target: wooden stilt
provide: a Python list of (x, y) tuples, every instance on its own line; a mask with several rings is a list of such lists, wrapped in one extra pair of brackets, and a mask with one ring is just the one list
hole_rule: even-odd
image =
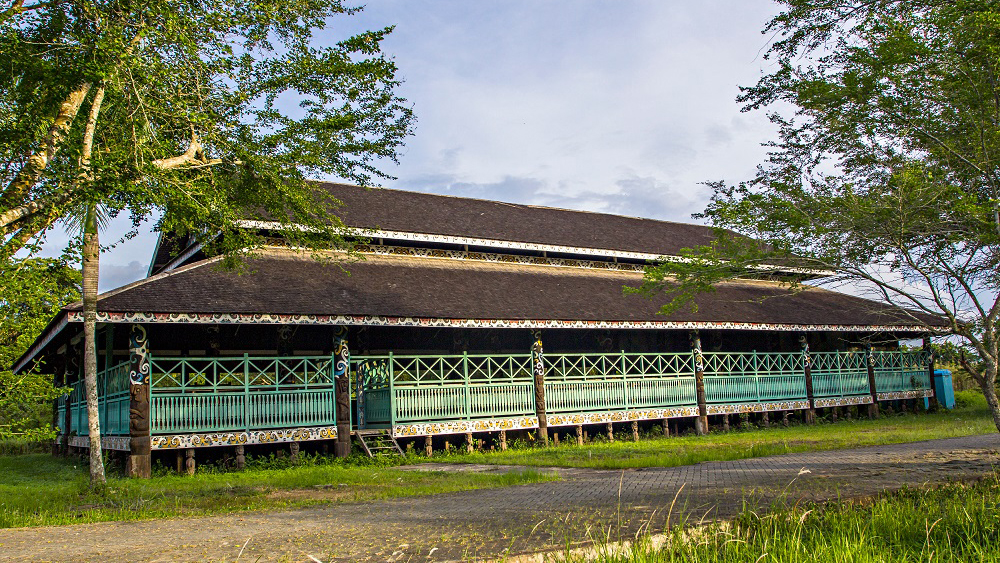
[(411, 442), (407, 442), (406, 447), (406, 451), (407, 455), (409, 455), (413, 453), (413, 449), (414, 449), (412, 440)]
[(185, 466), (184, 461), (185, 457), (184, 456), (184, 452), (180, 450), (176, 450), (176, 473), (181, 474), (184, 472)]
[(585, 429), (583, 432), (583, 441), (584, 443), (588, 442), (588, 433)]
[(195, 474), (196, 467), (195, 458), (195, 450), (192, 448), (188, 448), (185, 452), (185, 467), (187, 475), (192, 476)]
[(614, 439), (613, 423), (608, 422), (606, 426), (607, 430), (608, 440), (610, 442), (614, 442), (615, 438)]
[(425, 436), (425, 455), (428, 457), (432, 457), (433, 453), (432, 439), (431, 436)]
[(555, 446), (559, 446), (560, 442), (559, 433), (554, 431), (552, 434), (553, 442)]
[(768, 412), (763, 412), (761, 420), (762, 424), (765, 428), (769, 428), (770, 427), (769, 414)]
[(444, 439), (444, 448), (446, 453), (450, 453), (450, 449), (451, 449), (450, 445), (450, 441), (446, 439), (445, 441)]
[(728, 432), (730, 431), (730, 423), (729, 416), (728, 414), (724, 414), (722, 415), (723, 423), (723, 431)]
[(467, 453), (472, 453), (474, 450), (474, 444), (473, 435), (470, 433), (465, 433), (465, 439), (466, 449)]
[(290, 459), (292, 463), (297, 463), (299, 455), (300, 448), (300, 444), (297, 442), (291, 442), (289, 446), (290, 455)]
[(245, 455), (245, 447), (242, 445), (237, 445), (235, 449), (236, 455), (235, 459), (235, 463), (236, 469), (241, 471), (245, 469), (246, 460)]
[(661, 419), (662, 432), (664, 437), (669, 437), (670, 435), (669, 419), (663, 418), (665, 419)]
[(584, 433), (582, 425), (576, 425), (576, 433), (577, 445), (582, 446), (584, 443)]
[(831, 417), (833, 422), (837, 422), (838, 421), (840, 408), (835, 406), (831, 410)]
[(500, 451), (507, 451), (507, 434), (506, 430), (500, 430)]
[(782, 414), (782, 424), (785, 428), (789, 426), (789, 411), (783, 411)]
[(633, 437), (633, 441), (638, 443), (639, 439), (638, 422), (636, 421), (632, 421), (631, 426)]

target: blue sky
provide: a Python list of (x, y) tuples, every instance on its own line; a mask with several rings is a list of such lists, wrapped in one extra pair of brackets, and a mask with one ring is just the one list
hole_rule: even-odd
[[(759, 32), (778, 7), (766, 0), (721, 0), (704, 2), (608, 0), (461, 1), (373, 0), (360, 15), (333, 21), (325, 33), (331, 42), (360, 29), (397, 26), (383, 46), (395, 59), (404, 82), (399, 93), (411, 103), (417, 116), (416, 135), (408, 139), (399, 166), (387, 162), (383, 169), (399, 179), (382, 183), (394, 188), (683, 221), (704, 207), (710, 193), (700, 182), (722, 179), (733, 181), (750, 178), (765, 152), (760, 145), (774, 134), (763, 113), (742, 113), (735, 100), (739, 85), (750, 85), (771, 68), (762, 56), (770, 39)], [(144, 277), (156, 236), (147, 227), (135, 238), (111, 250), (102, 260), (101, 291)], [(115, 225), (104, 239), (110, 240), (125, 227)]]

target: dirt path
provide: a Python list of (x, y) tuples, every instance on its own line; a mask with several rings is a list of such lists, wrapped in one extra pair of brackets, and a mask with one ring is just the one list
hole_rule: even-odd
[[(682, 515), (689, 520), (730, 516), (739, 511), (748, 497), (767, 504), (779, 498), (792, 502), (868, 495), (889, 489), (952, 480), (978, 478), (1000, 464), (1000, 434), (977, 436), (835, 451), (793, 454), (728, 462), (713, 462), (684, 467), (618, 471), (561, 469), (562, 481), (377, 502), (340, 504), (305, 509), (197, 518), (0, 530), (0, 560), (140, 560), (299, 561), (320, 560), (420, 561), (457, 560), (531, 551), (597, 537), (632, 534), (640, 525), (656, 532), (664, 527), (670, 505), (676, 496), (672, 524)], [(414, 470), (455, 470), (455, 466), (418, 467)], [(503, 470), (482, 466), (464, 470)]]

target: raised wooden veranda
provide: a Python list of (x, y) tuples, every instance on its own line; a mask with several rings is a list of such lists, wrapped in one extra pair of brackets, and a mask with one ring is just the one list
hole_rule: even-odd
[[(930, 358), (926, 353), (871, 351), (807, 353), (624, 353), (541, 355), (544, 368), (544, 394), (548, 426), (570, 426), (754, 412), (774, 412), (873, 403), (880, 401), (931, 396)], [(131, 388), (148, 390), (150, 445), (155, 450), (335, 439), (338, 434), (336, 356), (300, 356), (266, 357), (245, 355), (230, 357), (148, 356), (149, 384)], [(399, 438), (537, 428), (534, 355), (526, 354), (395, 355), (361, 356), (350, 358), (354, 413), (339, 413), (355, 429), (386, 428)], [(99, 374), (101, 427), (108, 449), (129, 450), (130, 429), (130, 362), (122, 362)], [(69, 445), (86, 447), (87, 422), (81, 382), (76, 382), (71, 393), (58, 402), (58, 416)]]

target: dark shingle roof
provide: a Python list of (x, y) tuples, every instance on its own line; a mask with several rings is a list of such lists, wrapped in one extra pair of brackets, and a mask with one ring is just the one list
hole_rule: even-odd
[(649, 300), (635, 295), (623, 295), (622, 286), (639, 284), (641, 273), (544, 266), (516, 265), (446, 259), (382, 256), (368, 256), (365, 260), (346, 264), (347, 274), (339, 265), (318, 261), (292, 251), (272, 249), (247, 264), (252, 273), (241, 274), (221, 269), (209, 259), (105, 294), (99, 301), (100, 312), (283, 314), (288, 315), (342, 315), (465, 319), (509, 319), (653, 322), (685, 321), (809, 325), (880, 326), (915, 324), (896, 309), (854, 296), (813, 288), (793, 293), (772, 282), (753, 281), (725, 283), (698, 298), (699, 312), (682, 311), (667, 317), (656, 314), (664, 299)]
[(704, 226), (599, 213), (587, 212), (381, 188), (367, 189), (344, 184), (322, 183), (323, 187), (345, 205), (335, 212), (351, 227), (434, 234), (573, 247), (639, 252), (657, 255), (674, 255), (681, 249), (709, 243), (714, 238), (712, 229)]

